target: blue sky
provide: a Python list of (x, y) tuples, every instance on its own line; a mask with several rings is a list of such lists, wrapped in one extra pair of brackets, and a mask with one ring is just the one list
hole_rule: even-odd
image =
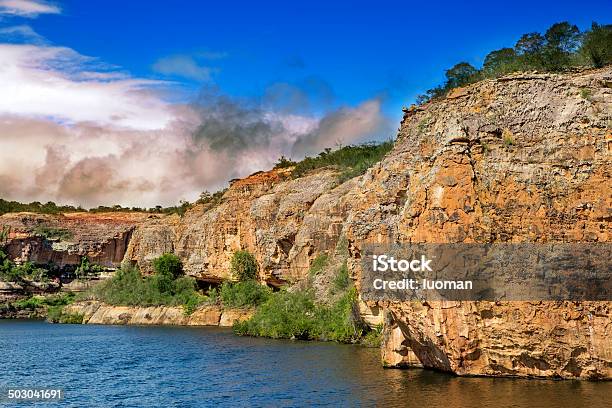
[(175, 205), (180, 199), (195, 200), (201, 191), (223, 189), (229, 180), (271, 168), (281, 155), (298, 160), (333, 146), (394, 138), (402, 115), (401, 106), (411, 104), (417, 95), (442, 82), (445, 70), (463, 60), (479, 67), (488, 51), (513, 45), (522, 34), (545, 29), (555, 22), (567, 20), (586, 30), (593, 21), (612, 23), (612, 1), (516, 1), (511, 4), (494, 1), (470, 2), (358, 2), (249, 2), (84, 0), (80, 1), (0, 0), (0, 197), (26, 201), (53, 201), (87, 207), (119, 204), (133, 206)]
[[(225, 58), (199, 61), (213, 69), (211, 80), (225, 92), (235, 95), (259, 95), (271, 84), (277, 82), (301, 83), (306, 79), (316, 79), (328, 85), (338, 103), (355, 104), (374, 95), (386, 95), (384, 109), (398, 118), (401, 105), (411, 102), (415, 95), (443, 81), (444, 70), (462, 59), (479, 66), (488, 51), (514, 44), (521, 34), (533, 31), (543, 31), (554, 22), (569, 20), (584, 29), (594, 20), (606, 23), (612, 22), (612, 1), (452, 1), (381, 1), (377, 2), (351, 1), (265, 2), (237, 1), (233, 2), (201, 1), (149, 2), (105, 0), (61, 1), (62, 15), (42, 15), (34, 24), (36, 31), (54, 43), (70, 47), (79, 52), (125, 68), (132, 74), (145, 77), (166, 77), (152, 71), (153, 64), (163, 56), (206, 52), (225, 54)], [(173, 76), (193, 89), (200, 83)]]

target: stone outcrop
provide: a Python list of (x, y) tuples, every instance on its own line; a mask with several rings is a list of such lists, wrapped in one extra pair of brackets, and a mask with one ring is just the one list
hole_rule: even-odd
[[(345, 231), (351, 245), (353, 273), (359, 275), (359, 253), (364, 243), (407, 242), (455, 243), (466, 242), (609, 242), (612, 207), (611, 151), (612, 147), (612, 69), (606, 69), (564, 75), (542, 74), (516, 75), (496, 80), (483, 81), (452, 94), (446, 99), (406, 110), (394, 150), (363, 177), (361, 190), (356, 192)], [(535, 376), (571, 378), (612, 378), (611, 302), (405, 302), (370, 305), (382, 307), (393, 317), (394, 325), (388, 327), (386, 350), (390, 364), (405, 365), (406, 361), (396, 355), (400, 345), (409, 346), (423, 366), (465, 375)], [(398, 339), (396, 325), (404, 339)]]
[(332, 169), (323, 169), (297, 179), (290, 179), (288, 168), (264, 172), (260, 172), (241, 180), (234, 181), (219, 204), (208, 210), (199, 205), (190, 210), (179, 220), (172, 218), (148, 221), (137, 228), (129, 245), (125, 260), (139, 266), (146, 271), (151, 271), (151, 260), (165, 252), (174, 252), (182, 259), (186, 273), (202, 281), (217, 282), (234, 278), (230, 275), (230, 259), (235, 250), (246, 249), (255, 255), (260, 266), (260, 278), (272, 285), (295, 282), (304, 276), (317, 253), (334, 248), (339, 236), (348, 204), (338, 202), (351, 183), (338, 187), (338, 173)]
[(87, 301), (73, 304), (66, 307), (63, 313), (83, 315), (83, 324), (92, 324), (133, 325), (170, 325), (193, 326), (212, 326), (231, 327), (235, 321), (240, 321), (250, 318), (254, 311), (250, 309), (228, 309), (215, 305), (203, 306), (186, 316), (182, 307), (164, 306), (138, 307), (132, 306), (113, 306), (94, 301)]
[(52, 264), (61, 268), (79, 265), (83, 256), (87, 256), (91, 264), (112, 268), (120, 265), (123, 259), (134, 228), (139, 224), (151, 217), (162, 217), (143, 213), (83, 213), (53, 215), (22, 213), (11, 213), (0, 216), (0, 227), (4, 232), (2, 245), (7, 253), (15, 262), (20, 263), (28, 261), (37, 264)]

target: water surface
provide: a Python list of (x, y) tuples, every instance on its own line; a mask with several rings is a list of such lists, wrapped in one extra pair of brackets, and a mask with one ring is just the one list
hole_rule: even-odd
[[(411, 407), (608, 407), (612, 393), (612, 383), (596, 383), (592, 382), (477, 378), (462, 378), (426, 370), (394, 370), (381, 368), (378, 350), (330, 343), (298, 342), (234, 336), (229, 330), (214, 328), (147, 327), (125, 326), (53, 325), (38, 321), (18, 321), (0, 320), (0, 386), (30, 386), (64, 388), (66, 397), (61, 406), (84, 407), (160, 407), (241, 406), (368, 406)], [(40, 403), (36, 406), (52, 407), (52, 403)]]

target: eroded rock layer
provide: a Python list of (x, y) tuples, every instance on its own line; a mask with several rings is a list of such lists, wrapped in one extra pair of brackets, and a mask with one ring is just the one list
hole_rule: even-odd
[[(564, 75), (542, 74), (523, 74), (482, 82), (454, 92), (447, 99), (406, 110), (394, 151), (364, 176), (345, 229), (352, 248), (354, 274), (359, 275), (359, 249), (367, 242), (482, 242), (609, 242), (612, 211), (611, 151), (612, 147), (612, 71), (608, 69)], [(611, 302), (405, 302), (385, 304), (384, 309), (390, 312), (409, 346), (424, 366), (466, 375), (538, 376), (572, 378), (612, 378)], [(390, 360), (402, 365), (409, 363), (393, 354), (399, 340), (387, 343)]]

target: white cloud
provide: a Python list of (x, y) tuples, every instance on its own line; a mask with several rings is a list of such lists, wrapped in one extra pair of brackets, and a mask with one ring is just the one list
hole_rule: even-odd
[(174, 117), (171, 107), (153, 92), (154, 87), (164, 84), (156, 81), (127, 77), (123, 77), (120, 73), (89, 71), (87, 64), (91, 59), (77, 53), (69, 48), (28, 45), (0, 44), (0, 112), (5, 114), (52, 118), (66, 123), (91, 122), (100, 124), (138, 129), (159, 129), (167, 125)]
[(0, 0), (0, 14), (11, 15), (23, 17), (34, 18), (41, 14), (57, 14), (61, 13), (61, 9), (57, 6), (46, 2), (30, 0)]
[[(166, 92), (174, 90), (169, 83), (138, 78), (94, 58), (84, 56), (69, 48), (48, 46), (41, 44), (0, 44), (0, 197), (25, 201), (53, 201), (89, 207), (116, 204), (135, 206), (174, 205), (181, 199), (195, 200), (204, 189), (213, 190), (222, 187), (232, 178), (245, 176), (255, 171), (270, 168), (282, 154), (299, 160), (304, 154), (316, 153), (340, 140), (345, 144), (360, 142), (383, 131), (386, 122), (377, 100), (366, 101), (356, 107), (339, 109), (322, 116), (298, 114), (280, 106), (266, 106), (257, 98), (246, 100), (212, 93), (192, 105), (172, 104), (163, 99)], [(210, 72), (183, 64), (175, 58), (165, 68), (202, 80), (210, 78)], [(38, 38), (27, 25), (5, 29), (5, 35), (20, 35), (31, 42)], [(221, 55), (201, 56), (195, 58), (223, 57)]]
[[(165, 75), (174, 75), (185, 78), (203, 82), (211, 80), (211, 75), (215, 69), (199, 64), (192, 56), (186, 55), (174, 55), (159, 59), (152, 67), (155, 71)], [(222, 58), (218, 56), (214, 58)]]

